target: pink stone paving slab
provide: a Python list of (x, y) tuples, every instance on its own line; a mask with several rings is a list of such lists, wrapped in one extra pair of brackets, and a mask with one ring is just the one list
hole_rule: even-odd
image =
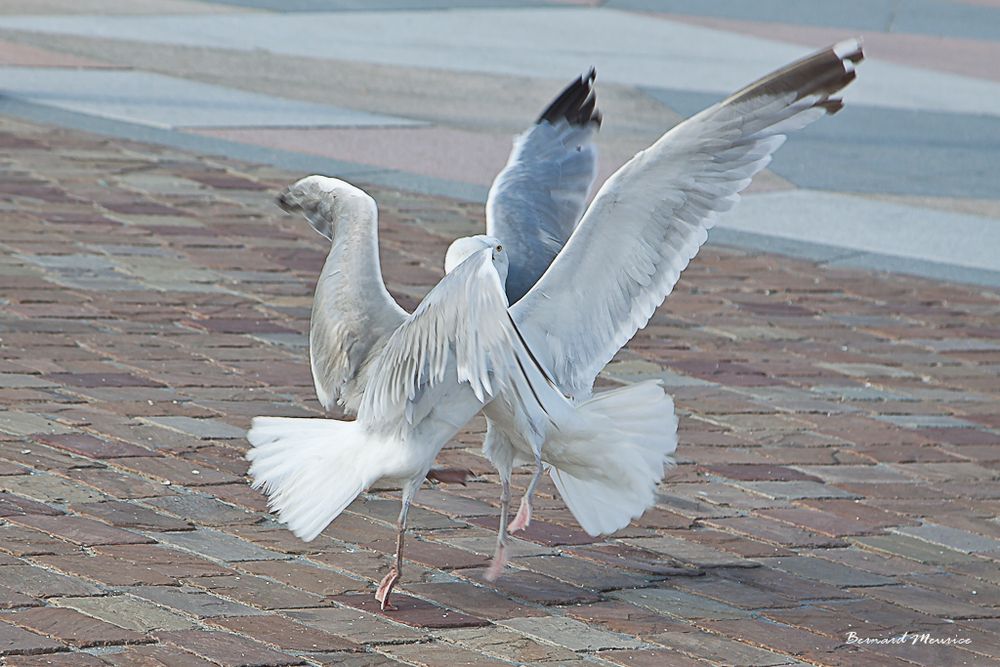
[(862, 36), (867, 57), (912, 66), (992, 80), (1000, 81), (1000, 43), (971, 39), (948, 38), (914, 34), (901, 34), (854, 30), (850, 28), (831, 28), (672, 14), (657, 14), (661, 18), (720, 30), (815, 47), (836, 42), (850, 36)]
[(0, 66), (39, 67), (76, 67), (99, 68), (114, 68), (117, 66), (92, 59), (21, 44), (7, 40), (0, 39)]
[[(488, 186), (505, 164), (512, 146), (514, 134), (488, 133), (440, 127), (406, 128), (381, 128), (188, 128), (188, 132), (249, 144), (322, 156), (345, 161), (478, 185)], [(598, 183), (602, 182), (633, 155), (619, 150), (607, 149), (598, 145), (601, 150)]]

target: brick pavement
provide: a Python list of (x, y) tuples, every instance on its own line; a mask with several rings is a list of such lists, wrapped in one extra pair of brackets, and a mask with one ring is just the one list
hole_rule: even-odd
[[(1000, 446), (1000, 295), (994, 290), (817, 266), (809, 262), (707, 245), (653, 321), (606, 370), (604, 384), (662, 376), (681, 413), (679, 465), (663, 486), (659, 505), (607, 541), (586, 537), (547, 484), (537, 500), (538, 523), (513, 543), (513, 568), (493, 585), (481, 578), (497, 516), (498, 484), (478, 450), (483, 425), (477, 419), (439, 458), (480, 474), (470, 485), (424, 488), (411, 515), (410, 560), (394, 613), (380, 614), (371, 601), (374, 584), (388, 566), (397, 493), (388, 488), (358, 501), (313, 543), (302, 544), (264, 514), (264, 501), (245, 484), (243, 432), (254, 414), (316, 415), (305, 340), (312, 286), (324, 257), (324, 243), (300, 220), (282, 215), (271, 203), (272, 194), (300, 174), (0, 118), (4, 176), (0, 270), (0, 653), (12, 665), (569, 665), (986, 665), (1000, 659)], [(389, 289), (408, 308), (440, 277), (444, 249), (453, 236), (481, 228), (479, 206), (376, 188), (382, 212), (382, 259)], [(962, 646), (846, 646), (846, 636), (891, 637), (906, 631), (971, 640)]]

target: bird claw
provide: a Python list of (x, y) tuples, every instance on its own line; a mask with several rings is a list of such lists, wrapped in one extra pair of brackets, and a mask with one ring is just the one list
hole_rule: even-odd
[(471, 470), (456, 468), (433, 468), (427, 473), (426, 478), (432, 481), (465, 485), (474, 475)]
[(511, 522), (508, 527), (508, 531), (511, 533), (526, 529), (530, 524), (532, 511), (530, 503), (526, 502), (522, 500), (515, 518)]
[(375, 593), (375, 599), (380, 602), (382, 611), (393, 611), (397, 609), (389, 601), (389, 597), (393, 588), (398, 581), (400, 577), (399, 573), (394, 566), (385, 577), (381, 581)]

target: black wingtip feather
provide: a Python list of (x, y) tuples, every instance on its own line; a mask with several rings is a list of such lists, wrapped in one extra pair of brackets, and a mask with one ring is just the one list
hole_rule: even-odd
[(560, 93), (540, 115), (536, 123), (546, 122), (553, 123), (563, 120), (572, 125), (583, 126), (589, 123), (593, 123), (600, 127), (603, 117), (596, 105), (596, 93), (593, 86), (596, 79), (596, 69), (591, 67), (586, 75), (582, 75), (576, 79)]

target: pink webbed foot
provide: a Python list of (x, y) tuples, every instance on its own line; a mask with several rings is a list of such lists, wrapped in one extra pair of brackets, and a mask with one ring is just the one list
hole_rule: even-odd
[(398, 581), (400, 576), (396, 568), (394, 566), (390, 571), (381, 581), (375, 594), (375, 599), (381, 603), (381, 610), (386, 611), (391, 611), (396, 609), (389, 601), (389, 597), (393, 588)]
[(505, 547), (504, 545), (499, 545), (493, 558), (489, 566), (484, 575), (486, 580), (492, 582), (496, 580), (502, 573), (506, 564)]
[(512, 533), (518, 531), (523, 530), (530, 525), (532, 511), (531, 510), (531, 504), (522, 499), (517, 513), (515, 517), (508, 527), (508, 531)]

